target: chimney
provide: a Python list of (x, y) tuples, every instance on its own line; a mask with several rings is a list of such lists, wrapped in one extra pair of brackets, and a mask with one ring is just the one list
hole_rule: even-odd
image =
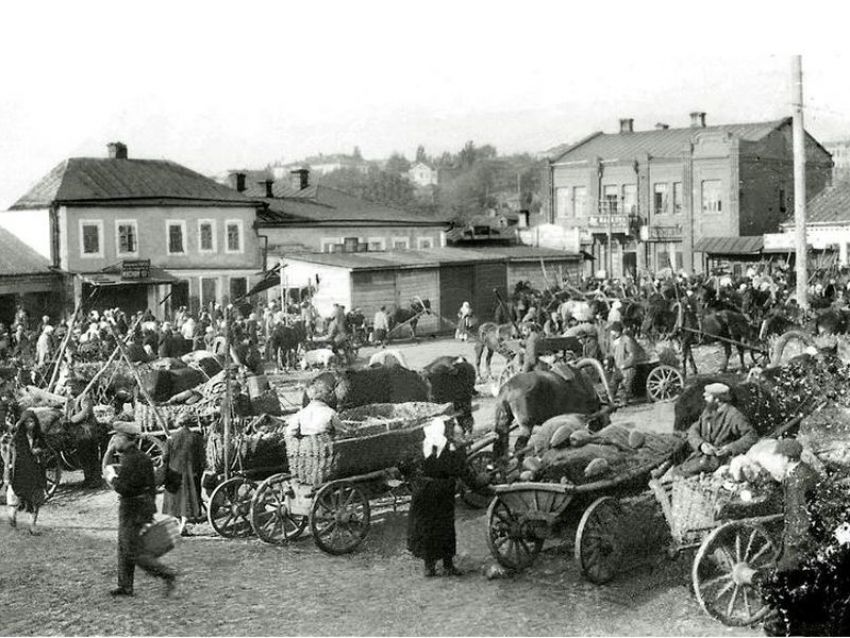
[(246, 191), (246, 173), (238, 171), (230, 171), (228, 177), (228, 185), (240, 193)]
[(127, 147), (124, 143), (120, 142), (112, 142), (107, 145), (108, 153), (108, 157), (111, 159), (128, 159)]
[(267, 179), (258, 183), (264, 184), (265, 188), (265, 198), (274, 198), (273, 189), (274, 180), (272, 179)]
[(691, 124), (691, 128), (706, 128), (706, 112), (690, 112)]
[(669, 124), (659, 122), (655, 124), (655, 128), (658, 130), (665, 130), (669, 129)]
[(633, 126), (634, 120), (630, 118), (620, 119), (619, 122), (620, 129), (620, 133), (633, 133)]
[(309, 169), (303, 168), (290, 171), (292, 188), (296, 190), (303, 190), (309, 187)]

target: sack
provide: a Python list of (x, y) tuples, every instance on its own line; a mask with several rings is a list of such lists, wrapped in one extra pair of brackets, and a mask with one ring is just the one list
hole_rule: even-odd
[(182, 485), (182, 473), (173, 470), (166, 466), (165, 470), (164, 489), (173, 494), (179, 492)]
[(176, 518), (172, 517), (167, 517), (143, 528), (140, 534), (141, 544), (144, 552), (152, 555), (158, 557), (162, 556), (173, 549), (180, 535), (179, 524)]

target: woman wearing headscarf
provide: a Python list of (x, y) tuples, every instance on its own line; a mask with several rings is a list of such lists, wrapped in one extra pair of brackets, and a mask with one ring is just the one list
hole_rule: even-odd
[(464, 453), (455, 449), (446, 435), (452, 421), (439, 417), (424, 428), (423, 459), (418, 475), (412, 480), (412, 498), (409, 515), (407, 545), (413, 555), (423, 560), (425, 578), (436, 575), (436, 562), (441, 559), (445, 575), (457, 576), (462, 574), (453, 563), (456, 552), (455, 507), (456, 481), (461, 479), (472, 488), (481, 488), (481, 481), (470, 472)]
[(8, 519), (11, 526), (16, 527), (18, 510), (25, 510), (31, 515), (29, 533), (36, 536), (40, 534), (36, 526), (39, 510), (45, 501), (47, 484), (46, 473), (39, 455), (46, 447), (38, 420), (32, 411), (26, 410), (17, 424), (11, 443), (4, 455), (4, 483), (10, 486), (7, 490)]
[(459, 320), (457, 326), (455, 338), (462, 341), (466, 341), (471, 330), (472, 326), (472, 319), (473, 311), (468, 301), (464, 301), (457, 315)]
[(190, 429), (190, 420), (184, 416), (180, 419), (178, 431), (168, 439), (164, 457), (165, 477), (165, 490), (163, 498), (162, 513), (179, 518), (181, 535), (189, 535), (185, 525), (191, 520), (198, 520), (201, 516), (201, 480), (205, 465), (205, 451), (202, 435)]

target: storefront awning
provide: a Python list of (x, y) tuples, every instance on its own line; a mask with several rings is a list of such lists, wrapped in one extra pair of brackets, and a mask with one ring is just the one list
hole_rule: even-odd
[(745, 255), (756, 254), (762, 251), (764, 247), (764, 240), (763, 236), (748, 236), (746, 237), (704, 237), (698, 240), (693, 248), (694, 252), (700, 252), (717, 255)]
[(178, 279), (163, 269), (154, 266), (150, 266), (148, 276), (140, 278), (128, 278), (123, 275), (119, 266), (116, 272), (116, 267), (110, 267), (99, 272), (95, 273), (82, 273), (80, 276), (84, 283), (95, 286), (115, 286), (138, 285), (146, 286), (157, 285), (170, 285), (178, 282)]

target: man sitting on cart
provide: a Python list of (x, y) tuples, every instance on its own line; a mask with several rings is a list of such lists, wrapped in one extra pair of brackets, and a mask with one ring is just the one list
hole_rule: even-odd
[(758, 441), (758, 435), (746, 417), (730, 403), (731, 395), (729, 386), (721, 383), (714, 383), (706, 386), (704, 390), (705, 407), (698, 421), (691, 426), (687, 434), (687, 440), (693, 452), (678, 468), (678, 473), (683, 476), (689, 476), (705, 473), (713, 472), (734, 456), (745, 453)]
[(325, 434), (333, 435), (340, 432), (343, 426), (336, 411), (327, 404), (332, 400), (333, 391), (327, 383), (321, 380), (317, 380), (308, 387), (306, 392), (310, 402), (290, 419), (287, 430), (290, 435), (303, 436)]

